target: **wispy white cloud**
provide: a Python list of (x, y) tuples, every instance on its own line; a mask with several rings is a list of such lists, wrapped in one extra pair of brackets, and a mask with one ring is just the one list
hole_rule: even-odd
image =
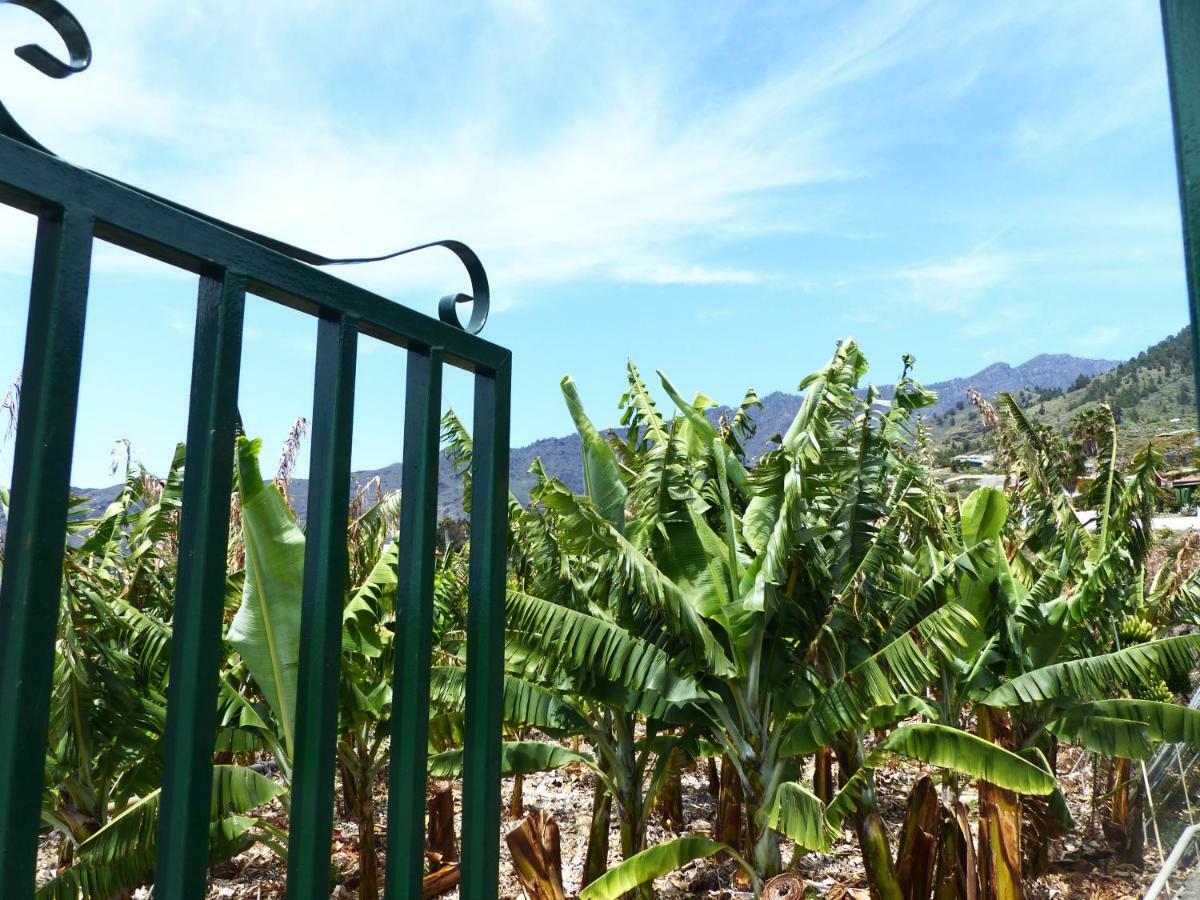
[[(395, 27), (389, 4), (369, 1), (332, 12), (316, 3), (214, 4), (212, 16), (166, 14), (152, 0), (129, 0), (114, 17), (98, 2), (78, 1), (77, 10), (93, 37), (97, 63), (83, 76), (54, 84), (14, 59), (0, 65), (0, 75), (19, 119), (69, 157), (147, 185), (235, 221), (335, 255), (359, 255), (453, 234), (469, 241), (486, 257), (499, 295), (528, 286), (588, 278), (663, 285), (753, 285), (779, 276), (769, 265), (713, 266), (698, 255), (714, 242), (843, 228), (845, 219), (814, 203), (778, 209), (781, 193), (853, 180), (876, 170), (879, 145), (866, 137), (847, 95), (865, 86), (888, 89), (888, 75), (931, 53), (951, 59), (934, 89), (941, 99), (970, 92), (986, 67), (1008, 64), (975, 49), (990, 35), (1039, 27), (1028, 50), (1054, 79), (1064, 71), (1100, 72), (1128, 28), (1145, 28), (1148, 18), (1127, 5), (1116, 10), (1117, 26), (1096, 17), (1067, 55), (1056, 38), (1079, 18), (1019, 8), (981, 10), (969, 16), (920, 0), (873, 4), (837, 22), (752, 80), (698, 96), (688, 83), (700, 61), (688, 44), (669, 45), (641, 24), (644, 14), (610, 7), (583, 11), (536, 0), (494, 0), (482, 14), (462, 6), (414, 6), (391, 47), (397, 58), (382, 57), (377, 35)], [(1147, 70), (1145, 77), (1098, 92), (1082, 86), (1018, 119), (1011, 138), (1020, 153), (1046, 153), (1070, 141), (1095, 139), (1133, 122), (1162, 77)], [(913, 301), (936, 312), (961, 312), (1008, 274), (998, 256), (973, 254), (962, 259), (903, 267), (896, 276), (909, 284)], [(441, 290), (458, 275), (452, 260), (411, 260), (346, 274), (380, 290)], [(406, 66), (403, 54), (419, 58), (422, 43), (460, 22), (465, 47), (458, 77)], [(56, 47), (54, 35), (25, 10), (0, 8), (32, 38)], [(324, 67), (379, 96), (338, 102)], [(371, 80), (370, 72), (392, 68), (414, 81), (412, 87)], [(324, 47), (305, 69), (297, 69), (298, 46)], [(450, 110), (423, 105), (426, 81), (430, 98), (449, 90)], [(182, 52), (190, 46), (215, 54), (203, 80), (197, 77), (202, 54)], [(98, 264), (138, 267), (137, 259), (99, 256)], [(356, 119), (356, 103), (394, 115)], [(531, 93), (551, 104), (540, 117), (528, 106)], [(587, 78), (562, 70), (563, 63), (585, 61)]]
[[(88, 74), (54, 84), (10, 61), (2, 73), (19, 119), (68, 157), (158, 190), (237, 222), (333, 254), (358, 255), (450, 234), (470, 241), (488, 260), (498, 291), (585, 277), (654, 284), (755, 284), (773, 273), (741, 266), (715, 268), (696, 256), (695, 243), (828, 227), (820, 212), (797, 213), (786, 223), (771, 213), (779, 192), (853, 179), (862, 173), (845, 135), (837, 100), (844, 91), (925, 50), (923, 43), (897, 40), (919, 15), (924, 3), (882, 4), (849, 21), (753, 81), (697, 100), (688, 84), (692, 62), (687, 46), (659, 46), (638, 31), (636, 15), (574, 10), (528, 0), (505, 0), (491, 6), (507, 43), (486, 48), (496, 66), (482, 73), (472, 61), (463, 68), (487, 81), (467, 85), (454, 116), (424, 108), (406, 116), (409, 90), (365, 82), (391, 99), (397, 115), (385, 120), (356, 120), (328, 96), (330, 87), (295, 66), (300, 55), (287, 37), (328, 42), (329, 62), (314, 57), (312, 69), (358, 58), (395, 13), (387, 3), (363, 3), (339, 19), (337, 32), (303, 32), (295, 5), (269, 3), (208, 18), (184, 16), (165, 35), (163, 12), (147, 0), (132, 0), (117, 18), (81, 0), (76, 10), (91, 32), (98, 60)], [(443, 286), (455, 267), (416, 260), (350, 275), (382, 290), (406, 284)], [(587, 59), (587, 78), (560, 72), (554, 110), (531, 122), (524, 94), (544, 90), (555, 66)], [(223, 43), (205, 80), (179, 56), (183, 37), (201, 47), (213, 44), (216, 17)], [(419, 34), (430, 11), (423, 8), (410, 25)], [(432, 88), (463, 90), (463, 85), (440, 80)], [(22, 10), (27, 28), (46, 30)], [(236, 80), (221, 63), (235, 63)]]
[(679, 265), (665, 262), (653, 262), (640, 264), (618, 265), (613, 268), (612, 274), (617, 280), (660, 285), (751, 285), (776, 280), (780, 276), (750, 269), (713, 267), (700, 264)]
[(1106, 5), (1102, 16), (1090, 3), (1069, 3), (1056, 15), (1040, 17), (1024, 49), (1028, 65), (1053, 79), (1055, 89), (1035, 92), (1023, 114), (1016, 119), (1010, 138), (1015, 149), (1027, 159), (1042, 160), (1052, 158), (1141, 123), (1164, 119), (1167, 106), (1165, 70), (1161, 54), (1145, 53), (1146, 46), (1161, 46), (1161, 27), (1156, 9), (1134, 0), (1119, 0)]
[(892, 272), (892, 277), (904, 285), (908, 299), (917, 305), (935, 312), (965, 315), (973, 309), (981, 298), (1002, 281), (1012, 269), (1012, 261), (1004, 255), (981, 249), (956, 258), (900, 267)]
[(1040, 160), (1100, 139), (1145, 120), (1148, 115), (1160, 113), (1163, 102), (1163, 78), (1156, 72), (1148, 72), (1138, 79), (1096, 91), (1066, 106), (1029, 115), (1016, 122), (1011, 141), (1019, 153), (1028, 158)]

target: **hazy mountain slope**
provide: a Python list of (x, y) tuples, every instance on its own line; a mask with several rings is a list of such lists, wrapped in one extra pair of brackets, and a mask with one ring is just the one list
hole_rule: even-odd
[[(1008, 389), (1022, 406), (1038, 420), (1062, 429), (1068, 428), (1074, 415), (1091, 403), (1106, 402), (1112, 405), (1123, 432), (1133, 441), (1166, 431), (1197, 428), (1190, 326), (1159, 342), (1131, 359), (1065, 391), (1054, 390)], [(977, 447), (984, 441), (984, 429), (978, 414), (967, 402), (959, 402), (930, 418), (935, 443), (959, 452)]]
[(1055, 422), (1065, 424), (1078, 409), (1088, 403), (1102, 401), (1110, 402), (1121, 425), (1146, 429), (1176, 425), (1195, 427), (1196, 408), (1195, 403), (1191, 327), (1186, 327), (1177, 334), (1154, 345), (1130, 360), (1090, 381), (1085, 387), (1062, 398), (1053, 398), (1046, 403), (1046, 416)]
[[(1119, 364), (1113, 361), (1081, 358), (1063, 354), (1043, 354), (1015, 367), (1005, 363), (996, 363), (971, 376), (928, 385), (940, 395), (936, 411), (951, 410), (959, 398), (965, 399), (967, 387), (974, 387), (987, 395), (1034, 386), (1058, 389), (1067, 387), (1081, 375), (1088, 377), (1108, 371)], [(534, 460), (540, 457), (547, 471), (561, 479), (576, 491), (582, 490), (580, 439), (572, 434), (556, 438), (547, 438), (511, 451), (510, 482), (513, 493), (524, 503), (535, 480), (528, 472)], [(768, 449), (771, 438), (786, 431), (802, 401), (801, 394), (774, 392), (762, 397), (763, 409), (756, 411), (757, 433), (747, 444), (747, 451), (754, 457)], [(444, 459), (439, 470), (439, 515), (461, 515), (461, 487)], [(395, 464), (383, 469), (357, 474), (361, 482), (379, 474), (385, 489), (399, 488), (401, 465)], [(293, 487), (298, 511), (303, 507), (304, 484), (298, 481)], [(726, 406), (709, 411), (714, 419), (731, 412)], [(891, 384), (881, 390), (890, 396)]]
[[(1126, 363), (1076, 357), (1064, 354), (1041, 354), (1018, 366), (995, 362), (971, 376), (928, 385), (940, 395), (933, 414), (946, 420), (934, 430), (948, 438), (962, 437), (971, 431), (965, 392), (970, 386), (991, 397), (998, 392), (1037, 388), (1061, 391), (1081, 377), (1098, 376), (1092, 384), (1112, 385), (1112, 390), (1120, 390), (1132, 376), (1116, 374), (1131, 371), (1134, 364), (1163, 345), (1158, 345)], [(528, 470), (539, 456), (548, 471), (576, 490), (582, 490), (580, 440), (573, 434), (561, 437), (546, 438), (511, 451), (510, 483), (513, 493), (522, 501), (527, 500), (534, 481)], [(767, 449), (771, 438), (785, 431), (802, 402), (799, 394), (776, 391), (762, 397), (763, 408), (757, 412), (758, 433), (747, 443), (747, 451), (754, 457)], [(439, 516), (461, 516), (463, 491), (447, 460), (439, 460)], [(384, 491), (399, 490), (402, 464), (396, 463), (382, 468), (354, 473), (355, 481), (363, 485), (377, 476)], [(76, 490), (90, 499), (89, 509), (101, 511), (115, 493), (115, 488)], [(290, 491), (297, 513), (303, 518), (306, 511), (307, 482), (297, 478)], [(714, 419), (730, 411), (721, 406), (709, 412)], [(885, 396), (890, 395), (891, 385), (881, 388)], [(955, 413), (955, 407), (961, 404), (965, 408)], [(5, 523), (0, 513), (0, 530)]]

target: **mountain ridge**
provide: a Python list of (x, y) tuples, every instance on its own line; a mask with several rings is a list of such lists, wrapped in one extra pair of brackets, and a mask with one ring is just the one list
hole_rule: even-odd
[[(1023, 389), (1064, 390), (1081, 377), (1090, 379), (1123, 365), (1119, 361), (1079, 357), (1060, 353), (1041, 353), (1016, 366), (1003, 361), (991, 363), (972, 375), (925, 384), (938, 393), (938, 401), (931, 414), (952, 411), (966, 396), (967, 388), (973, 388), (990, 397), (1001, 391), (1017, 391)], [(535, 459), (540, 458), (548, 472), (562, 480), (575, 491), (583, 491), (579, 435), (572, 434), (542, 438), (510, 451), (510, 488), (520, 501), (526, 502), (535, 479), (528, 472)], [(748, 454), (753, 457), (767, 450), (772, 437), (785, 432), (802, 401), (802, 394), (777, 389), (759, 398), (764, 408), (755, 411), (757, 433), (745, 443)], [(438, 469), (438, 517), (462, 516), (462, 487), (449, 462), (441, 456)], [(382, 491), (399, 490), (403, 464), (399, 462), (382, 467), (353, 473), (354, 482), (362, 486), (378, 477)], [(87, 510), (97, 512), (118, 495), (119, 485), (102, 488), (72, 488), (72, 492), (87, 499)], [(294, 479), (288, 493), (299, 518), (306, 517), (307, 480)], [(708, 412), (714, 418), (730, 413), (729, 407), (717, 406)], [(883, 397), (890, 397), (894, 384), (880, 387)], [(0, 512), (0, 530), (7, 523)]]
[[(1023, 388), (1012, 392), (1016, 401), (1029, 411), (1038, 422), (1062, 430), (1068, 429), (1074, 416), (1088, 405), (1103, 402), (1109, 404), (1129, 446), (1136, 447), (1148, 439), (1170, 432), (1195, 430), (1196, 420), (1191, 331), (1189, 326), (1145, 349), (1135, 356), (1100, 374), (1077, 381), (1067, 390), (1048, 388)], [(985, 429), (978, 412), (969, 404), (956, 405), (932, 414), (929, 420), (934, 441), (943, 451), (956, 452), (978, 449), (986, 443)]]

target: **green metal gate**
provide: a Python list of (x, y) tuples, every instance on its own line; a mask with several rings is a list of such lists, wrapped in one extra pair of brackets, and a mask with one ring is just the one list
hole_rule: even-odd
[[(441, 246), (456, 254), (470, 274), (473, 292), (442, 298), (437, 321), (312, 267), (365, 260), (332, 260), (247, 231), (60, 160), (26, 133), (0, 103), (0, 202), (38, 217), (3, 580), (0, 586), (0, 897), (32, 898), (85, 312), (93, 241), (100, 239), (197, 274), (199, 283), (192, 373), (156, 876), (156, 897), (182, 900), (204, 897), (230, 499), (245, 295), (249, 292), (318, 318), (307, 545), (304, 565), (302, 638), (289, 850), (288, 898), (328, 897), (342, 607), (347, 572), (346, 535), (357, 336), (364, 333), (407, 350), (397, 634), (386, 874), (387, 900), (420, 897), (424, 860), (424, 812), (439, 429), (443, 367), (448, 364), (473, 373), (475, 394), (461, 896), (467, 900), (495, 898), (498, 878), (501, 711), (511, 353), (477, 336), (487, 317), (488, 287), (483, 267), (470, 249), (455, 240), (423, 245), (391, 256)], [(27, 8), (47, 20), (67, 43), (69, 64), (30, 44), (16, 54), (51, 77), (63, 78), (88, 67), (91, 47), (80, 24), (55, 0), (0, 0)], [(461, 326), (455, 308), (470, 302), (469, 325)]]

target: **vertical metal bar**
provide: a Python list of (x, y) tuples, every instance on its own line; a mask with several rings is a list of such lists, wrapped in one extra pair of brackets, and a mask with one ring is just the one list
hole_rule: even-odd
[(200, 278), (192, 367), (183, 498), (168, 697), (164, 775), (157, 839), (156, 896), (185, 900), (203, 898), (208, 857), (213, 753), (215, 740), (232, 474), (245, 299), (245, 277), (238, 273), (225, 272)]
[(1200, 411), (1200, 5), (1192, 0), (1162, 0), (1161, 5), (1177, 164), (1182, 218), (1184, 250), (1191, 328), (1191, 342), (1197, 407)]
[(474, 423), (470, 536), (471, 544), (467, 652), (466, 730), (464, 754), (462, 896), (463, 900), (494, 900), (498, 892), (500, 792), (500, 753), (502, 737), (502, 692), (506, 583), (508, 469), (509, 465), (510, 361), (492, 372), (478, 372), (475, 377)]
[(352, 319), (344, 318), (319, 320), (315, 377), (313, 423), (301, 625), (301, 653), (297, 690), (296, 731), (289, 837), (287, 892), (288, 900), (315, 900), (329, 897), (334, 777), (339, 707), (340, 660), (343, 610), (348, 571), (347, 522), (358, 326)]
[(94, 222), (90, 210), (70, 209), (59, 214), (42, 216), (38, 225), (23, 366), (22, 396), (16, 437), (6, 560), (0, 594), (0, 763), (0, 874), (5, 898), (33, 897), (57, 616), (59, 608), (69, 490)]
[(421, 896), (424, 862), (425, 830), (423, 826), (426, 782), (437, 498), (437, 483), (443, 363), (441, 350), (413, 346), (408, 352), (401, 505), (401, 520), (397, 599), (396, 669), (393, 690), (386, 893), (387, 900), (401, 900)]

